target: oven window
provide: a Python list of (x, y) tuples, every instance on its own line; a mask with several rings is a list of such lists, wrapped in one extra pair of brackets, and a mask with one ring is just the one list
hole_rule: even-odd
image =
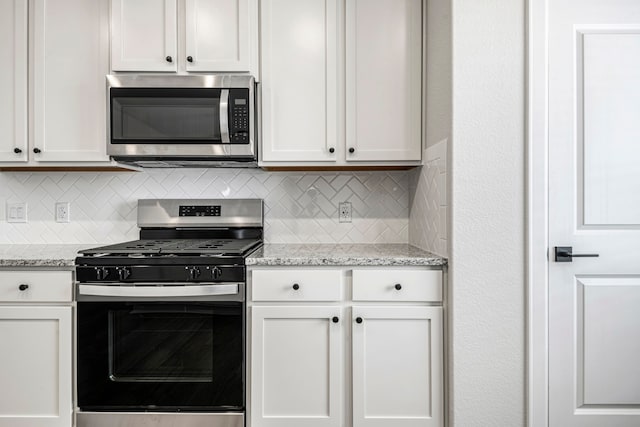
[(236, 410), (244, 407), (245, 314), (243, 302), (177, 302), (79, 302), (77, 314), (77, 382), (78, 404), (83, 410), (146, 411), (180, 411)]
[(113, 143), (149, 143), (166, 141), (192, 143), (209, 143), (221, 140), (219, 116), (220, 90), (209, 89), (134, 89), (112, 88), (111, 93), (111, 138)]
[[(211, 382), (213, 373), (214, 350), (214, 338), (213, 309), (205, 307), (200, 308), (148, 305), (135, 305), (129, 310), (109, 311), (109, 378), (113, 381), (129, 382), (172, 381), (197, 382)], [(218, 308), (216, 315), (219, 323), (223, 314)]]

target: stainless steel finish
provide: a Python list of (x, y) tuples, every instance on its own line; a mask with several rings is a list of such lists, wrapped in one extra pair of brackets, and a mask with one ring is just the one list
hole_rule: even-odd
[(128, 74), (124, 75), (107, 75), (108, 87), (136, 87), (165, 88), (170, 87), (193, 88), (244, 88), (253, 89), (255, 80), (252, 76), (244, 75), (229, 75), (225, 74), (209, 75), (166, 75), (144, 74)]
[[(127, 288), (127, 286), (122, 286), (118, 283), (97, 283), (87, 284), (76, 282), (75, 290), (76, 296), (76, 301), (81, 302), (159, 302), (167, 303), (180, 302), (243, 302), (245, 299), (245, 283), (235, 283), (221, 282), (216, 285), (230, 285), (237, 286), (237, 293), (211, 295), (193, 296), (176, 296), (156, 297), (142, 296), (144, 297), (123, 296), (84, 295), (80, 293), (80, 286), (101, 286), (105, 288), (119, 288), (123, 287)], [(189, 286), (189, 294), (191, 289), (199, 286), (191, 282)], [(175, 283), (165, 284), (162, 285), (172, 285)], [(128, 286), (129, 289), (134, 286)], [(180, 287), (186, 287), (188, 286), (177, 286)], [(210, 283), (204, 284), (209, 285)], [(103, 292), (108, 293), (109, 291)]]
[[(157, 228), (181, 228), (204, 227), (263, 227), (263, 199), (141, 199), (138, 202), (138, 226), (142, 228), (152, 227)], [(221, 216), (215, 217), (179, 217), (179, 206), (221, 206)]]
[[(257, 148), (258, 134), (256, 116), (261, 105), (256, 102), (256, 85), (253, 76), (237, 75), (164, 75), (130, 74), (128, 75), (107, 75), (107, 104), (107, 154), (119, 162), (145, 168), (178, 167), (257, 167)], [(249, 90), (249, 144), (231, 144), (227, 143), (217, 144), (111, 144), (111, 116), (110, 91), (111, 87), (152, 88), (245, 88)], [(243, 159), (241, 161), (229, 160), (229, 158)]]
[(154, 412), (142, 413), (102, 412), (77, 412), (76, 417), (76, 427), (83, 427), (194, 427), (244, 427), (244, 413), (152, 413)]
[(229, 126), (228, 116), (229, 106), (229, 90), (224, 88), (221, 92), (219, 108), (220, 123), (220, 127), (221, 139), (223, 143), (230, 143)]
[(240, 292), (238, 284), (225, 284), (199, 283), (196, 285), (185, 283), (178, 283), (172, 282), (170, 286), (160, 283), (156, 284), (152, 283), (119, 285), (81, 284), (78, 287), (78, 295), (83, 295), (113, 297), (130, 297), (153, 298), (178, 297), (192, 297), (222, 295), (236, 295)]

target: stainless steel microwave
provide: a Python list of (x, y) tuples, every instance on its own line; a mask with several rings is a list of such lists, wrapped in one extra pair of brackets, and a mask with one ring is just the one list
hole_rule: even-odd
[(237, 75), (182, 75), (176, 76), (154, 75), (108, 75), (107, 80), (108, 117), (107, 125), (108, 133), (107, 152), (115, 161), (145, 167), (253, 167), (257, 167), (258, 115), (258, 90), (253, 77)]

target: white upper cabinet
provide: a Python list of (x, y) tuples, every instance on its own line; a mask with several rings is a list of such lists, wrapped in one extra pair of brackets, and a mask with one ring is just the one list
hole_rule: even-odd
[(249, 0), (186, 0), (186, 67), (187, 71), (202, 71), (241, 72), (250, 70), (250, 25)]
[(32, 0), (33, 10), (33, 88), (32, 92), (33, 112), (32, 159), (36, 162), (104, 162), (109, 160), (106, 154), (106, 101), (105, 76), (109, 70), (109, 0)]
[(306, 166), (333, 167), (420, 165), (422, 150), (422, 109), (423, 15), (422, 0), (261, 0), (261, 55), (263, 94), (263, 136), (261, 165), (266, 166)]
[(263, 140), (262, 161), (305, 161), (336, 162), (339, 139), (338, 122), (339, 113), (338, 90), (338, 68), (337, 63), (339, 52), (338, 0), (261, 0), (261, 58), (263, 109)]
[(112, 70), (117, 71), (162, 71), (173, 72), (177, 71), (177, 0), (112, 0)]
[(112, 0), (112, 71), (165, 72), (251, 72), (256, 76), (257, 50), (257, 0)]
[(421, 159), (422, 76), (422, 0), (346, 0), (346, 161), (400, 161)]
[(0, 37), (0, 77), (0, 126), (3, 135), (0, 139), (0, 162), (23, 162), (27, 160), (27, 86), (28, 82), (27, 65), (28, 50), (27, 41), (28, 22), (27, 3), (23, 0), (0, 0), (0, 28), (2, 28), (2, 37)]

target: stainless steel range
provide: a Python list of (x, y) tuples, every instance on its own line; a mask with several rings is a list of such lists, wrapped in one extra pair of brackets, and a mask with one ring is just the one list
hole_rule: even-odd
[(141, 229), (140, 240), (82, 251), (76, 260), (77, 330), (77, 427), (124, 426), (243, 427), (245, 423), (245, 257), (262, 245), (263, 223), (263, 205), (261, 199), (241, 200), (140, 200), (138, 206), (138, 224)]

